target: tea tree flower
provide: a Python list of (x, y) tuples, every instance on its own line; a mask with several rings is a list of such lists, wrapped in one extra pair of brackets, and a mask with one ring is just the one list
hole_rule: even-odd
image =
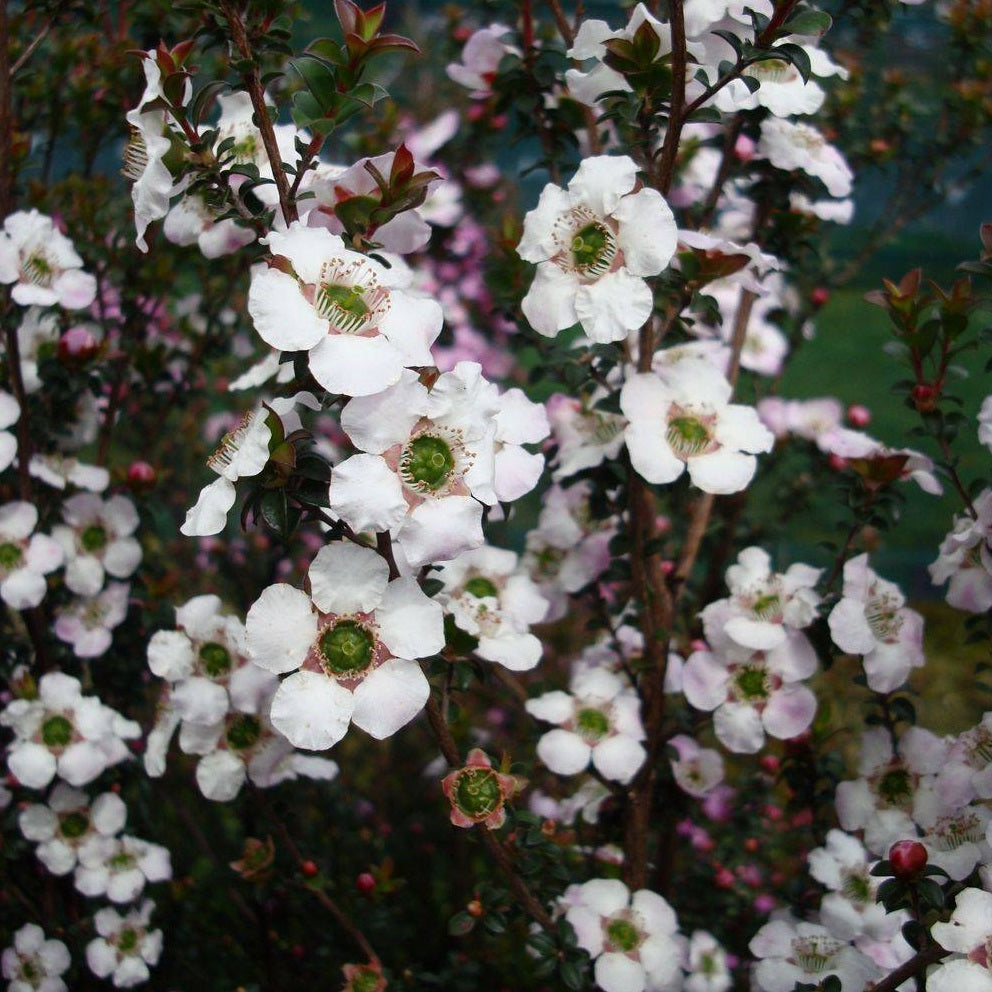
[(942, 541), (937, 559), (928, 566), (932, 581), (937, 585), (949, 580), (946, 598), (948, 603), (956, 608), (975, 613), (982, 613), (992, 607), (992, 490), (986, 489), (973, 501), (976, 517), (964, 514), (955, 517), (952, 530)]
[(247, 304), (256, 329), (266, 343), (283, 351), (307, 351), (308, 366), (315, 379), (328, 391), (353, 396), (375, 394), (398, 381), (404, 367), (432, 366), (431, 346), (441, 330), (443, 315), (438, 302), (413, 296), (393, 286), (389, 271), (369, 257), (346, 249), (340, 238), (323, 229), (308, 229), (295, 222), (284, 233), (273, 232), (266, 239), (276, 265), (254, 271)]
[(70, 241), (56, 228), (52, 219), (35, 210), (13, 213), (4, 220), (0, 238), (0, 282), (14, 285), (10, 295), (16, 303), (25, 306), (33, 305), (50, 306), (57, 304), (67, 309), (77, 309), (89, 306), (96, 295), (96, 279), (90, 274), (82, 271), (83, 262)]
[(492, 766), (490, 758), (479, 748), (474, 748), (468, 754), (465, 766), (452, 772), (443, 779), (442, 786), (445, 795), (451, 805), (450, 819), (454, 825), (466, 828), (480, 824), (491, 830), (502, 826), (506, 818), (504, 805), (522, 786), (516, 777), (498, 772)]
[(44, 788), (57, 775), (72, 786), (82, 786), (95, 779), (108, 767), (130, 756), (124, 740), (139, 737), (141, 732), (137, 723), (126, 719), (93, 696), (83, 696), (80, 681), (60, 672), (50, 672), (39, 678), (37, 699), (20, 698), (11, 701), (0, 715), (0, 725), (12, 728), (16, 737), (10, 746), (7, 761), (9, 770), (22, 784), (31, 788)]
[(59, 639), (71, 645), (76, 656), (82, 658), (98, 657), (106, 652), (112, 643), (113, 636), (111, 631), (121, 624), (126, 617), (131, 586), (125, 583), (114, 582), (109, 584), (95, 596), (79, 597), (59, 609), (53, 628)]
[(597, 985), (606, 992), (643, 992), (647, 989), (662, 989), (675, 986), (675, 982), (681, 975), (684, 939), (677, 932), (677, 919), (670, 905), (659, 895), (644, 888), (631, 894), (626, 885), (616, 879), (594, 879), (583, 884), (570, 886), (563, 897), (566, 918), (575, 930), (578, 945), (594, 959), (594, 972)]
[(85, 895), (92, 897), (104, 895), (113, 902), (126, 903), (135, 900), (142, 892), (146, 883), (168, 880), (172, 877), (170, 853), (165, 847), (127, 835), (117, 837), (93, 836), (79, 848), (75, 882), (76, 888)]
[(769, 117), (761, 123), (761, 135), (756, 151), (760, 157), (767, 158), (774, 167), (786, 171), (800, 170), (822, 181), (831, 196), (841, 198), (849, 196), (853, 185), (853, 174), (840, 152), (824, 138), (822, 134), (810, 125), (792, 122), (776, 117)]
[(965, 957), (955, 957), (942, 963), (928, 976), (927, 987), (935, 992), (987, 992), (992, 989), (992, 974), (988, 967), (988, 949), (992, 934), (992, 894), (978, 888), (967, 888), (956, 895), (955, 908), (948, 921), (934, 923), (931, 927), (931, 934), (938, 944), (947, 950)]
[(429, 695), (429, 685), (419, 666), (412, 660), (436, 654), (444, 645), (442, 606), (426, 597), (413, 578), (388, 579), (388, 566), (374, 551), (353, 545), (335, 544), (320, 549), (309, 570), (310, 595), (283, 583), (267, 587), (249, 610), (246, 624), (248, 649), (255, 664), (276, 674), (293, 673), (282, 682), (272, 702), (271, 723), (297, 747), (315, 750), (327, 749), (341, 739), (352, 722), (379, 740), (392, 735), (420, 712)]
[(0, 505), (0, 598), (11, 607), (22, 610), (36, 606), (41, 602), (47, 591), (45, 576), (59, 567), (64, 561), (64, 550), (52, 537), (34, 532), (38, 519), (38, 509), (32, 504), (22, 500)]
[(144, 900), (141, 905), (123, 915), (108, 907), (95, 912), (93, 920), (98, 936), (86, 946), (86, 959), (90, 970), (98, 977), (111, 979), (115, 988), (130, 988), (145, 982), (149, 977), (149, 968), (158, 962), (162, 949), (162, 931), (148, 929), (154, 903), (150, 900)]
[(527, 701), (525, 707), (532, 716), (560, 727), (543, 735), (537, 743), (537, 754), (548, 768), (560, 775), (573, 775), (585, 770), (590, 763), (606, 778), (625, 784), (631, 780), (644, 762), (647, 753), (640, 742), (646, 738), (640, 716), (640, 703), (637, 695), (624, 678), (600, 667), (574, 675), (570, 685), (572, 692), (553, 691)]
[(60, 782), (53, 789), (47, 804), (30, 804), (18, 815), (18, 823), (24, 837), (37, 844), (36, 855), (49, 871), (56, 875), (64, 875), (73, 870), (77, 862), (79, 847), (94, 835), (112, 837), (123, 828), (127, 814), (126, 806), (119, 796), (112, 792), (103, 793), (91, 803), (88, 794)]
[(650, 187), (635, 191), (638, 167), (626, 156), (601, 156), (584, 159), (566, 190), (554, 185), (545, 186), (536, 208), (525, 215), (523, 235), (517, 249), (521, 259), (538, 264), (536, 276), (522, 303), (523, 312), (535, 330), (549, 338), (578, 322), (594, 342), (620, 341), (646, 321), (653, 309), (652, 293), (644, 277), (658, 275), (670, 262), (678, 245), (674, 216), (660, 193)]
[(68, 949), (63, 942), (55, 939), (46, 939), (42, 927), (29, 922), (14, 933), (13, 945), (4, 949), (0, 963), (3, 975), (11, 983), (7, 986), (8, 992), (66, 992), (68, 987), (60, 976), (69, 968), (71, 961)]
[(492, 83), (496, 76), (500, 61), (508, 54), (519, 55), (519, 51), (503, 39), (512, 32), (510, 28), (498, 23), (476, 31), (467, 39), (461, 54), (461, 61), (446, 66), (446, 75), (455, 82), (471, 90), (473, 98), (483, 99), (490, 95)]
[(750, 483), (756, 469), (755, 453), (770, 451), (775, 438), (761, 423), (754, 408), (730, 403), (732, 387), (720, 372), (706, 361), (687, 359), (667, 368), (661, 373), (636, 373), (624, 384), (620, 398), (621, 409), (629, 422), (624, 435), (633, 466), (647, 482), (663, 484), (673, 482), (687, 469), (693, 484), (708, 493), (728, 494), (740, 491)]

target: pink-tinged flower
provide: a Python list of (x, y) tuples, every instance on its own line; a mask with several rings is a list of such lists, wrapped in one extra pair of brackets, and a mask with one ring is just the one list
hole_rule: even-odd
[(498, 24), (493, 24), (488, 27), (476, 31), (468, 38), (463, 49), (460, 62), (447, 64), (446, 72), (449, 78), (472, 91), (472, 98), (484, 99), (491, 95), (492, 83), (496, 76), (499, 64), (506, 55), (512, 54), (519, 55), (519, 50), (504, 40), (511, 32), (511, 28)]
[(977, 888), (966, 888), (957, 895), (953, 913), (947, 922), (938, 922), (932, 925), (931, 934), (940, 946), (953, 953), (965, 957), (954, 957), (942, 963), (927, 976), (927, 988), (935, 992), (992, 992), (992, 971), (989, 958), (989, 947), (992, 940), (992, 893)]
[(76, 656), (80, 658), (91, 658), (98, 657), (105, 653), (111, 645), (113, 636), (111, 631), (121, 624), (126, 617), (131, 587), (127, 583), (111, 582), (95, 596), (77, 597), (58, 610), (53, 629), (59, 639), (71, 645)]
[(683, 791), (697, 798), (702, 798), (714, 790), (723, 781), (725, 772), (722, 756), (716, 750), (702, 747), (692, 738), (682, 733), (671, 738), (668, 743), (675, 751), (678, 757), (670, 759), (673, 775), (676, 782)]
[(566, 190), (550, 184), (544, 188), (536, 208), (525, 215), (523, 235), (517, 249), (521, 259), (538, 264), (536, 276), (522, 303), (523, 312), (535, 330), (549, 338), (578, 322), (594, 342), (620, 341), (646, 321), (653, 310), (653, 295), (644, 277), (658, 275), (670, 262), (678, 245), (674, 216), (660, 193), (648, 187), (634, 192), (637, 181), (637, 166), (628, 156), (600, 156), (584, 159)]
[(833, 641), (843, 652), (862, 655), (869, 687), (877, 692), (891, 692), (905, 682), (912, 667), (921, 667), (925, 662), (922, 644), (923, 634), (923, 619), (920, 614), (905, 607), (905, 598), (896, 585), (881, 578), (869, 568), (867, 553), (851, 559), (844, 565), (844, 583), (842, 597), (827, 618)]
[(331, 544), (319, 550), (308, 571), (310, 595), (283, 583), (267, 587), (249, 610), (246, 625), (248, 650), (254, 663), (275, 674), (294, 673), (282, 682), (272, 701), (271, 722), (294, 746), (314, 750), (328, 749), (343, 737), (352, 722), (378, 740), (390, 736), (420, 713), (429, 695), (429, 682), (414, 660), (435, 654), (445, 646), (441, 605), (426, 597), (413, 578), (388, 579), (388, 564), (371, 549), (349, 544)]
[(707, 361), (687, 359), (665, 369), (662, 374), (637, 373), (627, 380), (621, 392), (620, 405), (629, 422), (625, 432), (625, 439), (633, 466), (647, 482), (662, 484), (673, 482), (687, 469), (694, 486), (710, 493), (728, 494), (741, 491), (749, 484), (756, 470), (756, 453), (770, 451), (775, 438), (761, 423), (754, 408), (730, 402), (732, 387), (723, 375)]
[(547, 413), (557, 451), (554, 460), (553, 479), (557, 481), (584, 469), (601, 464), (603, 460), (615, 458), (623, 445), (623, 432), (627, 421), (618, 414), (597, 408), (596, 404), (607, 396), (606, 390), (598, 390), (591, 395), (579, 398), (556, 393), (546, 401)]
[(976, 517), (966, 514), (955, 517), (952, 531), (946, 536), (941, 544), (938, 558), (927, 567), (935, 585), (949, 580), (946, 598), (949, 604), (959, 609), (974, 613), (982, 613), (992, 607), (992, 489), (985, 489), (973, 502)]
[(763, 746), (765, 734), (780, 739), (790, 739), (810, 726), (816, 710), (816, 696), (801, 682), (816, 671), (816, 655), (808, 641), (793, 644), (788, 642), (764, 651), (754, 651), (737, 645), (722, 633), (711, 640), (712, 650), (697, 650), (687, 659), (682, 675), (682, 685), (687, 701), (697, 709), (714, 712), (714, 730), (721, 743), (735, 753), (756, 753)]
[(451, 805), (450, 820), (455, 825), (466, 829), (479, 823), (489, 829), (498, 829), (506, 820), (505, 804), (522, 786), (521, 781), (514, 776), (501, 773), (495, 770), (489, 757), (480, 748), (474, 748), (468, 754), (465, 766), (450, 773), (442, 780), (442, 788)]
[(0, 283), (12, 284), (11, 297), (17, 304), (48, 306), (57, 304), (67, 309), (77, 309), (89, 306), (96, 295), (96, 277), (82, 271), (83, 262), (70, 241), (56, 228), (52, 219), (34, 209), (11, 214), (5, 219), (0, 237)]
[(575, 931), (578, 945), (594, 959), (594, 972), (597, 985), (606, 992), (639, 992), (677, 987), (685, 949), (685, 938), (679, 934), (675, 912), (662, 896), (644, 888), (631, 894), (626, 885), (616, 879), (593, 879), (583, 884), (569, 886), (561, 900), (566, 918)]
[(591, 764), (606, 778), (625, 784), (632, 780), (645, 760), (646, 752), (640, 741), (646, 739), (640, 715), (640, 700), (625, 678), (598, 666), (575, 673), (570, 684), (571, 693), (553, 691), (527, 701), (524, 708), (537, 719), (559, 726), (540, 737), (537, 746), (537, 754), (548, 768), (559, 775), (574, 775), (584, 771)]
[(71, 958), (65, 943), (55, 939), (46, 939), (41, 927), (32, 923), (27, 923), (13, 934), (13, 945), (3, 950), (0, 960), (3, 977), (9, 981), (8, 992), (67, 992), (68, 985), (60, 977), (71, 965)]
[(696, 930), (690, 937), (687, 962), (685, 966), (688, 973), (684, 987), (685, 992), (727, 992), (734, 985), (727, 952), (708, 931)]
[(404, 368), (433, 365), (430, 347), (441, 331), (443, 317), (440, 305), (434, 300), (413, 296), (393, 286), (394, 277), (384, 267), (367, 256), (346, 249), (340, 238), (323, 229), (309, 229), (294, 221), (285, 232), (271, 232), (267, 240), (275, 265), (254, 270), (247, 305), (257, 332), (267, 344), (282, 351), (307, 351), (308, 366), (315, 379), (328, 391), (351, 396), (367, 396), (381, 391), (398, 381)]
[(342, 992), (386, 992), (387, 986), (387, 981), (382, 973), (382, 966), (378, 961), (365, 965), (345, 964), (342, 968), (342, 973), (346, 983), (342, 988)]

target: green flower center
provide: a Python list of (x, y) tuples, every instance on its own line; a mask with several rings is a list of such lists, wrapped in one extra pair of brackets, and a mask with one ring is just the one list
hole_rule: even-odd
[(121, 851), (108, 859), (107, 865), (111, 870), (118, 871), (123, 871), (128, 870), (134, 867), (136, 863), (135, 856), (125, 851)]
[(795, 77), (797, 73), (788, 62), (780, 59), (770, 59), (761, 61), (748, 67), (747, 73), (765, 82), (783, 82)]
[(571, 244), (571, 260), (575, 269), (588, 275), (600, 275), (608, 271), (617, 253), (617, 241), (612, 231), (601, 222), (593, 221), (583, 226), (574, 234)]
[(317, 289), (314, 300), (314, 306), (319, 316), (331, 322), (337, 331), (344, 333), (352, 333), (362, 328), (371, 312), (370, 308), (364, 299), (365, 287), (334, 284), (322, 284)]
[(606, 715), (597, 709), (589, 707), (581, 709), (577, 714), (576, 725), (580, 736), (589, 743), (600, 741), (609, 733), (609, 721)]
[(353, 677), (363, 672), (371, 664), (376, 646), (375, 637), (364, 625), (357, 621), (346, 619), (337, 622), (322, 633), (318, 642), (318, 649), (325, 672), (333, 677)]
[(870, 904), (874, 902), (874, 895), (871, 882), (865, 870), (849, 869), (844, 873), (841, 891), (844, 896), (853, 902), (864, 904)]
[(865, 618), (874, 637), (879, 641), (890, 642), (896, 641), (904, 619), (898, 614), (902, 604), (897, 597), (885, 594), (881, 594), (871, 597), (865, 607)]
[(706, 423), (698, 417), (687, 414), (680, 414), (669, 419), (666, 435), (666, 439), (676, 456), (683, 459), (704, 453), (711, 443), (710, 430)]
[(17, 545), (10, 543), (0, 544), (0, 568), (7, 569), (13, 569), (19, 565), (23, 557), (21, 548)]
[(117, 941), (117, 946), (120, 951), (126, 954), (136, 950), (138, 943), (138, 934), (134, 929), (128, 928), (120, 932)]
[(215, 678), (223, 675), (230, 671), (232, 664), (230, 653), (220, 644), (215, 642), (208, 642), (200, 648), (199, 655), (204, 669), (209, 676)]
[(400, 467), (404, 479), (416, 490), (434, 492), (442, 488), (453, 474), (456, 462), (451, 446), (440, 436), (423, 434), (412, 440), (403, 452)]
[(41, 728), (41, 739), (48, 748), (63, 748), (70, 743), (73, 733), (73, 725), (68, 719), (60, 715), (55, 715), (45, 720)]
[(245, 750), (256, 744), (261, 735), (262, 727), (260, 721), (254, 716), (250, 714), (240, 714), (234, 718), (227, 731), (226, 738), (228, 745), (235, 750)]
[(633, 952), (643, 942), (643, 935), (634, 923), (627, 919), (621, 919), (609, 920), (605, 928), (606, 941), (611, 951), (619, 951), (625, 953)]
[(733, 687), (738, 698), (746, 702), (754, 703), (763, 701), (768, 699), (771, 690), (770, 679), (767, 672), (762, 666), (748, 665), (741, 668), (735, 673)]
[(488, 598), (498, 598), (498, 590), (495, 584), (490, 580), (480, 575), (469, 580), (465, 585), (465, 591), (479, 599)]
[(35, 284), (46, 288), (52, 286), (56, 273), (56, 269), (49, 258), (41, 251), (35, 251), (24, 261), (22, 272), (24, 277), (29, 281)]
[(233, 144), (231, 148), (231, 152), (238, 163), (246, 164), (255, 161), (259, 151), (258, 140), (254, 134), (247, 134)]
[(353, 992), (376, 992), (379, 986), (379, 976), (372, 972), (366, 971), (361, 974), (356, 976), (352, 979), (350, 987)]
[(880, 797), (890, 805), (902, 805), (912, 798), (913, 790), (911, 776), (905, 768), (894, 768), (884, 773), (878, 782), (877, 790)]
[(90, 552), (98, 551), (106, 546), (108, 538), (105, 528), (98, 524), (94, 524), (85, 528), (80, 536), (80, 540), (83, 550)]
[(22, 959), (20, 969), (22, 978), (33, 986), (34, 986), (38, 979), (44, 977), (38, 968), (34, 959)]
[(496, 775), (490, 768), (472, 767), (461, 770), (454, 792), (455, 803), (466, 816), (475, 819), (485, 819), (500, 807), (503, 801), (502, 791)]
[(941, 817), (928, 833), (927, 838), (935, 848), (941, 851), (953, 851), (967, 843), (977, 843), (984, 838), (985, 832), (981, 822), (976, 814), (966, 812), (956, 817)]
[(88, 816), (83, 811), (73, 811), (61, 817), (59, 827), (61, 835), (68, 839), (77, 839), (85, 834), (89, 827), (90, 821)]
[(758, 618), (764, 620), (775, 619), (779, 617), (781, 613), (781, 600), (778, 593), (770, 592), (763, 595), (759, 595), (754, 601), (752, 605), (752, 612)]
[(846, 945), (830, 937), (822, 937), (812, 936), (808, 937), (796, 938), (792, 942), (792, 947), (795, 955), (794, 962), (809, 974), (818, 974), (827, 970), (838, 951)]

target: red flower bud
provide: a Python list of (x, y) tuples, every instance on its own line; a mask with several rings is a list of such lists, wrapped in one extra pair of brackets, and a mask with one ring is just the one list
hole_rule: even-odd
[(301, 865), (301, 871), (304, 876), (308, 878), (314, 878), (319, 872), (319, 866), (312, 860), (306, 860)]
[(809, 297), (810, 302), (813, 307), (818, 309), (826, 305), (830, 297), (830, 292), (826, 287), (818, 286), (811, 290)]
[(908, 882), (918, 877), (927, 865), (928, 855), (925, 847), (917, 841), (909, 840), (901, 840), (892, 845), (887, 854), (895, 877)]
[(355, 881), (355, 885), (359, 892), (368, 895), (375, 891), (377, 885), (375, 877), (370, 872), (363, 872), (356, 877)]

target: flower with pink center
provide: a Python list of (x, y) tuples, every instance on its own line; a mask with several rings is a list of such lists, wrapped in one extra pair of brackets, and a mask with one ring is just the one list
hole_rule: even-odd
[(496, 76), (499, 64), (506, 55), (513, 54), (519, 55), (519, 50), (506, 42), (506, 36), (511, 34), (511, 28), (498, 24), (494, 24), (473, 32), (466, 42), (459, 62), (447, 64), (446, 71), (449, 78), (472, 91), (472, 98), (483, 99), (491, 95), (492, 83)]
[(833, 642), (842, 650), (850, 654), (862, 654), (869, 687), (877, 692), (891, 692), (905, 682), (912, 668), (922, 666), (925, 662), (922, 644), (923, 634), (923, 617), (905, 606), (905, 597), (896, 585), (881, 578), (868, 565), (868, 554), (862, 554), (846, 562), (843, 572), (844, 582), (842, 597), (830, 613), (828, 621)]
[(389, 271), (371, 258), (345, 248), (341, 238), (323, 229), (310, 229), (295, 221), (285, 232), (271, 232), (266, 240), (272, 255), (270, 267), (255, 270), (249, 291), (248, 308), (257, 331), (267, 344), (282, 351), (307, 351), (307, 363), (315, 379), (328, 391), (353, 396), (376, 394), (399, 380), (404, 367), (432, 366), (430, 347), (440, 332), (443, 318), (440, 305), (432, 300), (413, 296), (395, 287)]
[(646, 321), (653, 310), (653, 296), (645, 278), (659, 274), (670, 263), (677, 246), (676, 224), (672, 212), (659, 192), (646, 187), (634, 192), (637, 181), (637, 165), (627, 156), (599, 156), (585, 159), (566, 189), (550, 184), (542, 192), (538, 205), (525, 216), (523, 234), (517, 250), (522, 259), (538, 264), (535, 278), (522, 303), (523, 312), (535, 330), (549, 338), (578, 322), (594, 342), (620, 341)]
[(754, 651), (737, 645), (724, 634), (717, 634), (711, 641), (711, 649), (697, 650), (687, 659), (682, 675), (682, 685), (687, 701), (697, 709), (714, 712), (714, 730), (721, 743), (735, 753), (757, 753), (763, 745), (766, 733), (778, 739), (790, 739), (810, 726), (816, 711), (816, 697), (802, 681), (814, 673), (817, 666), (816, 655), (809, 643), (786, 644), (763, 651)]
[(429, 682), (414, 660), (435, 654), (445, 646), (442, 606), (426, 597), (412, 577), (389, 580), (388, 564), (371, 549), (349, 544), (331, 544), (319, 550), (308, 571), (310, 595), (283, 583), (267, 587), (249, 610), (246, 623), (248, 651), (253, 662), (272, 673), (292, 673), (280, 685), (272, 701), (270, 716), (274, 726), (298, 748), (325, 750), (341, 740), (351, 722), (379, 740), (390, 736), (420, 713), (429, 695)]
[(674, 910), (660, 895), (644, 888), (633, 893), (621, 881), (614, 879), (594, 879), (580, 885), (571, 885), (561, 899), (566, 918), (575, 931), (578, 945), (594, 959), (594, 974), (597, 985), (605, 992), (641, 992), (645, 990), (676, 988), (682, 976), (681, 967), (685, 954), (685, 939), (678, 932), (678, 924)]
[(521, 781), (514, 776), (501, 773), (495, 770), (489, 757), (480, 748), (474, 748), (468, 754), (465, 766), (449, 773), (442, 781), (442, 789), (451, 806), (450, 818), (452, 823), (458, 827), (467, 828), (480, 824), (491, 830), (500, 828), (506, 820), (505, 804), (521, 787)]
[(620, 395), (621, 410), (628, 419), (625, 439), (633, 466), (647, 482), (662, 484), (673, 482), (687, 469), (694, 485), (708, 493), (727, 494), (741, 491), (749, 484), (756, 470), (756, 453), (770, 451), (774, 443), (774, 436), (759, 420), (754, 408), (730, 402), (732, 387), (719, 370), (704, 360), (686, 359), (667, 368), (661, 373), (636, 373), (625, 382)]

